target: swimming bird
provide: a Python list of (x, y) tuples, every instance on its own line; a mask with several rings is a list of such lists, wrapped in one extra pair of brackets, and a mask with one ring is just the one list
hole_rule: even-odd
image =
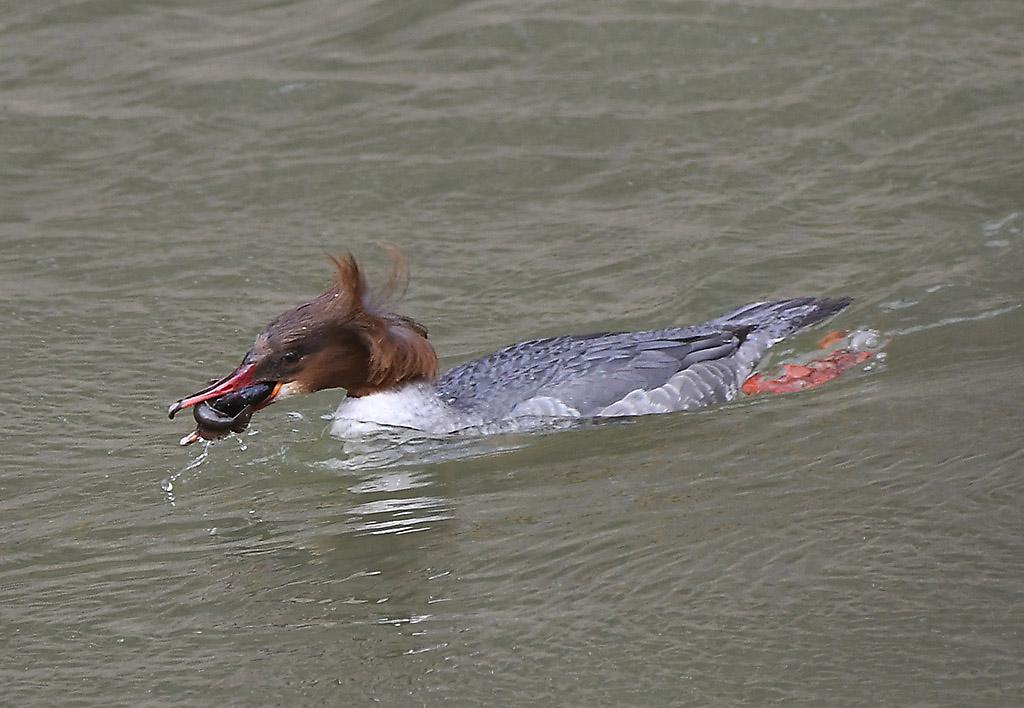
[(274, 318), (261, 332), (234, 372), (170, 406), (169, 417), (193, 405), (197, 428), (182, 444), (243, 431), (254, 412), (286, 397), (332, 388), (344, 389), (345, 395), (333, 416), (332, 433), (343, 438), (396, 428), (434, 436), (466, 431), (490, 432), (533, 429), (557, 421), (612, 418), (689, 410), (734, 399), (769, 347), (795, 332), (829, 318), (848, 306), (852, 299), (805, 297), (749, 304), (698, 325), (639, 331), (556, 336), (521, 342), (454, 367), (438, 376), (438, 357), (422, 324), (388, 309), (389, 298), (409, 277), (403, 256), (392, 247), (392, 272), (385, 286), (376, 297), (352, 254), (331, 257), (335, 272), (331, 285), (319, 296)]

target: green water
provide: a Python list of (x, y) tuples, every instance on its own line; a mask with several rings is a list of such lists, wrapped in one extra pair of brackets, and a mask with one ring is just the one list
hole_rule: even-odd
[[(0, 356), (6, 373), (0, 397), (0, 703), (15, 706), (499, 705), (624, 706), (687, 705), (1018, 706), (1024, 675), (1024, 499), (1020, 402), (1024, 387), (1024, 143), (1024, 10), (1016, 0), (970, 2), (328, 2), (44, 2), (7, 4), (0, 23)], [(167, 421), (166, 405), (234, 367), (266, 320), (320, 292), (330, 272), (322, 252), (352, 250), (377, 274), (388, 264), (377, 242), (396, 243), (409, 259), (413, 281), (401, 310), (427, 325), (447, 365), (540, 335), (692, 324), (753, 300), (811, 294), (856, 297), (835, 327), (871, 327), (894, 337), (884, 360), (813, 391), (581, 430), (403, 449), (354, 450), (324, 433), (337, 391), (288, 400), (257, 414), (250, 432), (206, 449), (177, 447), (189, 420)], [(807, 333), (788, 346), (805, 351), (820, 333)]]

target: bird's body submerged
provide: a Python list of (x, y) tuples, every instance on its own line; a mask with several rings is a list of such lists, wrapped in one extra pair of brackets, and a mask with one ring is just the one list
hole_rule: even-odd
[(345, 435), (383, 425), (410, 428), (436, 434), (490, 426), (505, 429), (527, 429), (555, 419), (580, 419), (617, 417), (690, 410), (733, 399), (768, 347), (800, 328), (841, 310), (850, 301), (804, 298), (770, 303), (756, 303), (702, 325), (637, 332), (572, 335), (522, 342), (448, 370), (435, 383), (413, 382), (394, 390), (343, 400), (335, 414), (334, 433)]
[[(850, 299), (801, 298), (748, 305), (701, 325), (637, 332), (572, 335), (522, 342), (453, 368), (436, 377), (437, 357), (426, 339), (426, 330), (411, 320), (384, 310), (373, 300), (355, 261), (350, 257), (335, 260), (338, 272), (335, 284), (316, 300), (282, 314), (267, 326), (236, 371), (210, 387), (172, 405), (170, 413), (195, 404), (198, 429), (187, 441), (215, 437), (244, 428), (253, 412), (282, 396), (333, 387), (346, 388), (347, 394), (335, 412), (332, 433), (346, 438), (389, 427), (409, 429), (433, 435), (468, 430), (523, 430), (559, 420), (606, 418), (688, 410), (731, 400), (769, 347), (800, 329), (825, 319), (846, 307)], [(402, 273), (398, 255), (390, 286)]]

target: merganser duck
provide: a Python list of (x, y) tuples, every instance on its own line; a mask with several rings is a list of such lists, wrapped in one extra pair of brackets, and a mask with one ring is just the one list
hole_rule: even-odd
[(852, 299), (805, 297), (746, 305), (700, 325), (644, 331), (559, 336), (522, 342), (452, 368), (438, 377), (438, 358), (422, 324), (384, 309), (389, 296), (409, 279), (403, 256), (392, 246), (392, 272), (379, 298), (374, 296), (356, 260), (350, 254), (331, 258), (336, 270), (332, 285), (316, 299), (280, 314), (263, 329), (235, 371), (198, 392), (170, 405), (169, 417), (192, 405), (198, 426), (181, 444), (216, 438), (244, 430), (254, 412), (288, 396), (339, 387), (347, 392), (333, 416), (332, 434), (345, 438), (398, 427), (433, 436), (469, 430), (527, 430), (558, 420), (609, 418), (689, 410), (734, 399), (769, 347), (797, 331), (828, 318), (847, 307)]

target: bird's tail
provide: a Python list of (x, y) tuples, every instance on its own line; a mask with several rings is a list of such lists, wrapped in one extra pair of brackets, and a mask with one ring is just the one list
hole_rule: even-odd
[(725, 314), (709, 323), (727, 329), (732, 329), (742, 334), (743, 342), (736, 353), (736, 363), (742, 379), (749, 375), (767, 350), (779, 341), (804, 328), (822, 321), (841, 311), (852, 302), (852, 298), (822, 298), (805, 297), (780, 301), (754, 303)]
[(804, 328), (824, 320), (843, 310), (852, 302), (852, 298), (824, 298), (803, 297), (783, 301), (754, 303), (716, 318), (711, 324), (732, 328), (743, 328), (765, 340), (769, 346)]

